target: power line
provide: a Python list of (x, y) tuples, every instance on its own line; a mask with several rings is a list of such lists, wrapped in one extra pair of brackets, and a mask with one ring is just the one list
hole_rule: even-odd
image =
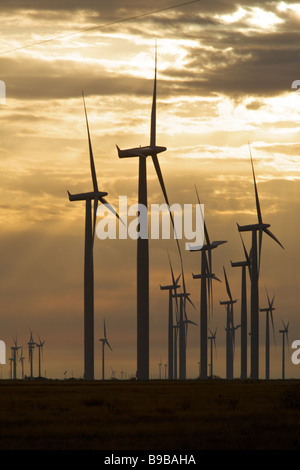
[(134, 20), (139, 19), (143, 17), (154, 15), (154, 14), (166, 11), (201, 1), (202, 0), (191, 0), (189, 1), (177, 4), (167, 7), (140, 14), (130, 17), (125, 18), (101, 25), (96, 26), (84, 29), (80, 31), (71, 33), (61, 36), (59, 36), (47, 39), (9, 50), (0, 52), (0, 56), (1, 55), (31, 47), (42, 44), (52, 41), (66, 38), (72, 36), (78, 35), (87, 32), (98, 29), (103, 29), (110, 26), (121, 23)]

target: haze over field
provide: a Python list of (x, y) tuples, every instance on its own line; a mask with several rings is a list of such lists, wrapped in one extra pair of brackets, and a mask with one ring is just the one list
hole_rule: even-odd
[[(118, 209), (119, 195), (127, 195), (129, 205), (137, 202), (138, 159), (119, 159), (115, 145), (124, 148), (148, 144), (154, 69), (154, 42), (158, 45), (157, 144), (168, 148), (158, 157), (171, 203), (196, 204), (195, 184), (205, 208), (205, 218), (211, 240), (229, 241), (213, 253), (213, 272), (222, 279), (225, 266), (233, 296), (240, 299), (240, 270), (230, 268), (230, 262), (242, 259), (243, 253), (236, 224), (256, 223), (255, 201), (248, 144), (251, 143), (263, 218), (284, 246), (284, 251), (268, 237), (263, 238), (260, 283), (260, 307), (267, 306), (266, 288), (272, 298), (274, 293), (276, 346), (271, 342), (271, 378), (281, 377), (281, 338), (278, 331), (289, 320), (289, 342), (300, 338), (299, 299), (299, 245), (300, 174), (299, 161), (300, 140), (299, 125), (300, 93), (290, 87), (299, 78), (300, 2), (202, 1), (134, 19), (143, 13), (172, 6), (172, 1), (137, 2), (116, 0), (109, 2), (89, 0), (84, 2), (28, 1), (11, 0), (1, 6), (2, 28), (0, 58), (0, 79), (6, 83), (6, 105), (0, 105), (1, 193), (0, 213), (1, 229), (1, 299), (0, 338), (6, 342), (8, 358), (13, 336), (17, 335), (28, 358), (29, 327), (45, 341), (43, 366), (48, 377), (63, 377), (64, 370), (78, 378), (83, 374), (83, 291), (84, 203), (69, 203), (67, 192), (77, 193), (91, 190), (88, 146), (81, 92), (85, 94), (99, 188), (108, 192), (108, 200)], [(136, 372), (136, 242), (132, 240), (96, 240), (94, 250), (95, 278), (95, 377), (101, 377), (101, 339), (105, 317), (108, 338), (113, 350), (106, 353), (106, 368), (109, 376), (112, 367), (119, 379), (122, 368), (129, 375)], [(170, 283), (168, 249), (176, 275), (181, 271), (175, 240), (150, 240), (150, 377), (158, 377), (158, 362), (167, 362), (167, 320), (168, 298), (158, 285)], [(218, 302), (226, 298), (225, 282), (214, 284), (214, 311), (209, 324), (213, 332), (217, 326), (217, 354), (214, 358), (214, 374), (225, 377), (225, 329), (226, 311)], [(200, 272), (200, 253), (185, 252), (183, 239), (181, 243), (187, 288), (198, 311), (188, 306), (188, 317), (199, 324), (200, 282), (192, 279), (192, 273)], [(187, 352), (187, 377), (197, 377), (199, 356), (199, 328), (192, 326), (188, 329)], [(149, 204), (164, 202), (151, 160), (147, 159)], [(263, 314), (260, 323), (260, 376), (264, 377), (264, 348), (265, 318)], [(290, 347), (286, 359), (286, 377), (300, 378), (300, 366), (292, 365)], [(235, 377), (240, 373), (240, 334), (236, 332)], [(63, 38), (20, 49), (24, 46), (59, 36)], [(239, 324), (240, 302), (234, 309), (235, 322)], [(1, 368), (3, 377), (9, 377), (9, 363)], [(98, 29), (92, 28), (126, 19), (133, 19)], [(243, 238), (249, 251), (251, 240), (248, 232)]]

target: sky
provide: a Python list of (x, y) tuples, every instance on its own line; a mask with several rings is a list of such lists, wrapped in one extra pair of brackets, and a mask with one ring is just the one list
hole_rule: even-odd
[[(0, 206), (1, 288), (0, 338), (7, 345), (7, 360), (16, 335), (26, 357), (25, 373), (29, 374), (28, 343), (31, 328), (35, 339), (45, 340), (42, 368), (47, 377), (58, 378), (83, 376), (83, 312), (84, 202), (69, 202), (67, 190), (73, 193), (92, 191), (86, 128), (82, 96), (84, 90), (99, 188), (108, 193), (107, 199), (118, 210), (119, 196), (127, 196), (128, 204), (137, 203), (138, 159), (119, 159), (116, 147), (125, 148), (149, 144), (151, 106), (153, 86), (155, 40), (158, 48), (157, 95), (157, 144), (168, 148), (158, 157), (171, 203), (196, 204), (195, 184), (204, 207), (205, 220), (211, 240), (227, 240), (213, 254), (213, 271), (223, 281), (214, 285), (213, 311), (208, 326), (214, 331), (217, 327), (214, 373), (225, 378), (225, 308), (218, 303), (227, 298), (223, 272), (225, 266), (233, 297), (241, 299), (241, 270), (231, 267), (230, 261), (240, 261), (243, 256), (237, 225), (257, 223), (248, 141), (251, 146), (263, 219), (284, 246), (284, 251), (268, 236), (263, 237), (260, 279), (260, 307), (267, 306), (266, 289), (274, 301), (275, 342), (271, 341), (271, 378), (281, 378), (281, 322), (289, 323), (289, 344), (286, 350), (286, 377), (300, 378), (300, 367), (291, 363), (292, 341), (300, 338), (299, 299), (299, 244), (300, 173), (299, 158), (300, 143), (299, 122), (300, 94), (291, 84), (300, 77), (300, 3), (291, 2), (204, 0), (171, 8), (177, 1), (164, 0), (149, 2), (87, 0), (83, 3), (78, 1), (12, 0), (1, 5), (0, 79), (6, 83), (6, 100), (0, 104), (1, 201)], [(131, 377), (136, 372), (136, 240), (101, 240), (96, 237), (94, 249), (95, 283), (95, 378), (101, 378), (101, 344), (104, 317), (112, 351), (106, 351), (106, 377)], [(159, 286), (171, 282), (168, 252), (176, 275), (180, 275), (180, 264), (175, 240), (150, 240), (150, 377), (158, 378), (159, 363), (166, 364), (168, 296)], [(196, 308), (188, 305), (187, 316), (199, 325), (200, 281), (192, 279), (192, 273), (200, 273), (200, 253), (186, 251), (181, 239), (186, 284)], [(191, 325), (188, 330), (187, 349), (187, 377), (196, 378), (199, 370), (199, 327)], [(152, 163), (148, 158), (148, 204), (165, 202)], [(264, 377), (264, 350), (265, 316), (260, 314), (260, 378)], [(240, 377), (240, 335), (237, 329), (235, 350), (234, 375)], [(1, 369), (2, 378), (9, 377), (9, 360)], [(239, 324), (240, 300), (234, 310), (235, 322)], [(250, 233), (244, 235), (245, 246), (250, 249)], [(34, 367), (37, 374), (37, 357), (35, 353)], [(248, 279), (248, 306), (250, 296)]]

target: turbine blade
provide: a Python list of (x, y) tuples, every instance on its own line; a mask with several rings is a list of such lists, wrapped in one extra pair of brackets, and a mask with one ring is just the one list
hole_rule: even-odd
[(94, 199), (93, 223), (92, 234), (92, 250), (93, 250), (95, 235), (96, 227), (96, 223), (97, 213), (99, 197), (98, 199), (97, 195)]
[(169, 263), (171, 272), (172, 280), (173, 285), (175, 285), (175, 279), (173, 270), (169, 254), (169, 252), (167, 252), (168, 254)]
[[(167, 250), (169, 262), (171, 271), (172, 281), (173, 285), (177, 284), (177, 282), (179, 278), (178, 278), (176, 282), (175, 279), (173, 270), (169, 254), (169, 253)], [(176, 319), (178, 322), (178, 311), (179, 313), (178, 304), (178, 298), (176, 297), (175, 296), (176, 313)]]
[(104, 321), (104, 338), (106, 341), (106, 327), (105, 318)]
[(227, 293), (231, 301), (232, 301), (232, 297), (228, 281), (225, 268), (223, 265), (224, 276), (225, 276), (226, 287)]
[(90, 163), (92, 179), (93, 183), (94, 191), (98, 191), (98, 187), (97, 183), (96, 172), (94, 162), (92, 147), (91, 142), (89, 127), (88, 121), (86, 108), (84, 95), (82, 91), (82, 94), (84, 106), (85, 115), (87, 128), (88, 138), (89, 147), (90, 159)]
[(264, 231), (266, 233), (278, 244), (284, 249), (283, 245), (282, 245), (272, 232), (267, 228), (265, 228)]
[(99, 199), (101, 202), (103, 204), (118, 218), (121, 223), (123, 223), (124, 226), (126, 226), (124, 222), (115, 210), (112, 205), (109, 204), (104, 197), (100, 197)]
[(258, 219), (258, 221), (261, 225), (263, 223), (262, 220), (260, 205), (257, 188), (256, 180), (255, 175), (253, 162), (252, 155), (251, 151), (250, 144), (248, 143), (250, 155), (252, 169), (254, 184), (255, 193), (256, 207)]
[(182, 257), (180, 248), (178, 238), (176, 234), (175, 226), (173, 216), (170, 210), (170, 206), (165, 186), (162, 174), (157, 155), (152, 155), (152, 159), (156, 172), (159, 181), (164, 197), (166, 203), (169, 209), (169, 212), (172, 225), (173, 226), (174, 236), (175, 237), (181, 262), (182, 264)]
[(242, 237), (241, 232), (239, 232), (240, 237), (243, 247), (244, 254), (245, 256), (245, 260), (248, 262), (246, 263), (250, 263), (250, 259), (244, 243), (244, 241)]
[(259, 274), (260, 271), (261, 258), (262, 242), (262, 231), (263, 230), (259, 229), (259, 252), (258, 267), (257, 269)]
[(196, 308), (194, 304), (189, 297), (188, 295), (187, 298), (187, 299), (194, 308), (196, 311)]
[(273, 314), (271, 309), (270, 314), (271, 320), (273, 333), (274, 343), (276, 347), (276, 342), (275, 331), (274, 327)]
[(275, 298), (275, 294), (274, 294), (271, 302), (271, 306), (273, 309), (273, 303)]
[(153, 97), (152, 104), (151, 119), (150, 140), (150, 146), (153, 147), (156, 145), (156, 98), (157, 78), (157, 46), (155, 42), (155, 73), (154, 80)]

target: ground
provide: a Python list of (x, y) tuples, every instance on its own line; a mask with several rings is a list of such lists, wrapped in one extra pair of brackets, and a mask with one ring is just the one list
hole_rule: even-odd
[(194, 450), (253, 449), (271, 450), (275, 449), (300, 450), (300, 381), (294, 380), (255, 381), (199, 380), (176, 381), (154, 380), (148, 382), (122, 381), (117, 380), (88, 382), (76, 380), (0, 380), (0, 449), (61, 450), (88, 449), (109, 450), (165, 450), (188, 451)]

